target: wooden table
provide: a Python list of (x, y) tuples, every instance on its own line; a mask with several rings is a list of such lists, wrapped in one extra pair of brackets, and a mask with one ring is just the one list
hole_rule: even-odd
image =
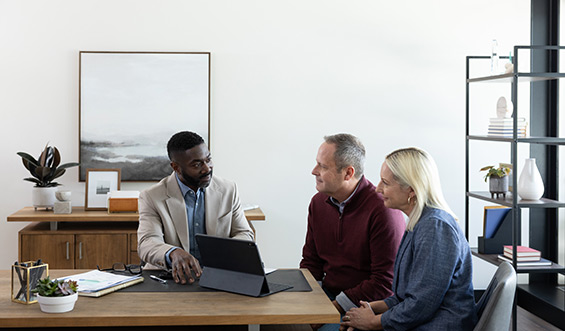
[[(99, 298), (79, 297), (73, 311), (61, 314), (49, 314), (41, 312), (38, 304), (27, 305), (11, 302), (10, 297), (10, 271), (0, 270), (0, 328), (29, 327), (68, 327), (143, 326), (213, 325), (303, 324), (339, 323), (339, 314), (331, 302), (309, 272), (303, 268), (302, 270), (313, 291), (309, 292), (282, 292), (261, 298), (257, 298), (223, 292), (115, 292)], [(51, 278), (80, 273), (88, 270), (50, 270)]]

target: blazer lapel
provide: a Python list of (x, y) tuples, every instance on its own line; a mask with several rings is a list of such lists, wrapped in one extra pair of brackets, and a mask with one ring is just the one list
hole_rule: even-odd
[[(413, 232), (407, 231), (405, 231), (398, 250), (397, 255), (394, 266), (394, 273), (396, 277), (397, 274), (399, 278), (401, 274), (400, 269), (401, 267), (399, 262), (402, 261), (402, 258), (406, 251), (411, 241), (411, 238), (413, 234)], [(393, 283), (393, 287), (392, 289), (396, 294), (398, 283), (399, 283), (396, 278), (395, 276), (395, 280)]]
[(219, 207), (222, 201), (223, 193), (220, 189), (213, 177), (211, 184), (205, 190), (205, 203), (206, 233), (212, 235), (216, 235), (217, 220), (222, 215), (219, 215)]
[(174, 171), (167, 181), (167, 193), (168, 197), (166, 201), (169, 213), (177, 233), (183, 249), (189, 251), (190, 248), (188, 240), (188, 225), (185, 202), (177, 182), (176, 178)]

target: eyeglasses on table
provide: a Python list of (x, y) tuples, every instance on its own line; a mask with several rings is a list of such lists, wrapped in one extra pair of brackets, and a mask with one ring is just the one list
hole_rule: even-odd
[(107, 271), (124, 272), (128, 271), (132, 274), (140, 274), (142, 271), (142, 267), (141, 265), (133, 264), (126, 264), (119, 262), (113, 264), (111, 268), (105, 268), (101, 269), (97, 264), (97, 269), (100, 271)]

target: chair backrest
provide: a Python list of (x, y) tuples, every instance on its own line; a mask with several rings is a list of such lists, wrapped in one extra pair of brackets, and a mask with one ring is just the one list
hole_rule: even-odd
[(507, 262), (503, 262), (498, 268), (485, 292), (477, 304), (476, 309), (479, 320), (473, 331), (496, 331), (509, 329), (516, 288), (516, 273), (511, 264)]

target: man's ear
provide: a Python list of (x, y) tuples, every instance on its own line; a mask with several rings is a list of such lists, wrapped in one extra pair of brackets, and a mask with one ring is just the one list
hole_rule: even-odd
[(347, 180), (349, 180), (353, 178), (355, 174), (355, 168), (353, 166), (349, 166), (345, 168), (345, 175), (344, 179)]
[(179, 168), (178, 164), (173, 161), (171, 161), (170, 164), (171, 168), (176, 172), (179, 173)]

